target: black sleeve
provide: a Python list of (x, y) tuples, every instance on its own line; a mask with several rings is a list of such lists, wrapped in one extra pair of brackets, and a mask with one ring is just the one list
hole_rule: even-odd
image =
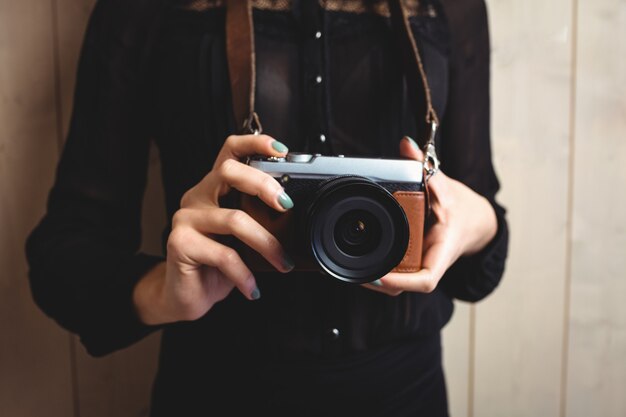
[(73, 111), (68, 137), (57, 169), (55, 182), (48, 198), (47, 213), (27, 239), (26, 250), (32, 295), (39, 307), (63, 327), (78, 334), (90, 354), (100, 356), (129, 345), (156, 329), (141, 323), (135, 313), (132, 301), (132, 290), (139, 278), (162, 258), (138, 253), (141, 236), (140, 223), (141, 205), (146, 179), (149, 139), (145, 113), (146, 99), (141, 82), (142, 52), (139, 40), (140, 25), (131, 25), (131, 14), (122, 13), (124, 6), (117, 0), (101, 0), (95, 6), (85, 36), (79, 64)]
[(500, 187), (492, 162), (490, 138), (490, 45), (486, 7), (483, 0), (454, 1), (444, 0), (443, 4), (451, 33), (450, 84), (448, 103), (445, 118), (442, 122), (442, 134), (440, 150), (443, 170), (451, 177), (457, 179), (488, 199), (496, 213), (499, 228), (495, 237), (479, 254), (460, 258), (447, 272), (440, 283), (443, 290), (453, 297), (468, 301), (478, 301), (492, 292), (499, 283), (503, 274), (508, 250), (508, 228), (504, 208), (497, 203), (495, 197)]

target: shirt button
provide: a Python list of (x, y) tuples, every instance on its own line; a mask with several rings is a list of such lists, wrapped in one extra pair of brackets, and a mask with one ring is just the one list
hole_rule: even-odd
[(318, 39), (320, 39), (322, 35), (323, 34), (319, 31), (318, 30), (315, 34), (315, 38)]
[(330, 340), (336, 340), (340, 337), (340, 333), (339, 329), (335, 328), (333, 328), (328, 330), (328, 336)]
[(321, 75), (317, 75), (315, 79), (316, 84), (321, 84), (322, 82), (322, 77)]
[(321, 143), (324, 143), (326, 140), (326, 136), (324, 134), (320, 134), (319, 139)]

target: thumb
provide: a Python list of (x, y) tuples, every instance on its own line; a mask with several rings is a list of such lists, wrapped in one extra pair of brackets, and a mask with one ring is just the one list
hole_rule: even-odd
[(401, 156), (410, 158), (415, 160), (422, 161), (424, 160), (424, 155), (422, 151), (414, 140), (408, 136), (404, 136), (400, 142), (399, 146), (400, 150), (400, 154)]

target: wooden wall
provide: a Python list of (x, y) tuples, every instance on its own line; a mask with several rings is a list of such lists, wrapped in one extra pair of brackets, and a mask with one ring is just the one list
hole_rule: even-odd
[(617, 0), (562, 0), (542, 1), (488, 0), (492, 40), (492, 127), (496, 169), (503, 185), (500, 199), (508, 209), (511, 226), (511, 248), (506, 275), (499, 289), (489, 298), (475, 306), (464, 305), (445, 332), (446, 359), (453, 416), (626, 416), (626, 308), (621, 299), (626, 293), (626, 97), (626, 2)]
[[(626, 79), (626, 2), (618, 0), (562, 0), (542, 1), (488, 0), (493, 48), (493, 141), (496, 168), (503, 186), (499, 200), (508, 208), (511, 227), (511, 252), (505, 279), (493, 295), (477, 305), (458, 303), (455, 316), (444, 332), (444, 352), (452, 417), (513, 416), (626, 416), (626, 305), (621, 299), (626, 293)], [(23, 250), (24, 238), (42, 214), (69, 119), (77, 56), (93, 0), (0, 0), (0, 272), (0, 416), (100, 417), (145, 416), (158, 350), (158, 334), (124, 351), (99, 359), (89, 358), (78, 340), (47, 319), (33, 304), (28, 287)], [(164, 220), (161, 210), (145, 210), (145, 250), (159, 253), (159, 232)], [(146, 208), (161, 206), (157, 157), (153, 154)]]

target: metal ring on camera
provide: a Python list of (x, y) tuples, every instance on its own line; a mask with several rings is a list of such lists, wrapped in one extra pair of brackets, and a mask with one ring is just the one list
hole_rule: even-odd
[(435, 147), (431, 144), (427, 144), (426, 147), (425, 157), (424, 164), (424, 168), (426, 175), (426, 181), (439, 171), (440, 161), (439, 161), (435, 151)]
[(439, 171), (440, 163), (436, 152), (435, 141), (438, 125), (436, 121), (431, 121), (431, 134), (429, 139), (424, 148), (424, 164), (425, 178), (426, 182), (435, 174)]
[(245, 121), (243, 126), (244, 132), (251, 134), (258, 135), (262, 133), (263, 129), (258, 115), (254, 110)]

